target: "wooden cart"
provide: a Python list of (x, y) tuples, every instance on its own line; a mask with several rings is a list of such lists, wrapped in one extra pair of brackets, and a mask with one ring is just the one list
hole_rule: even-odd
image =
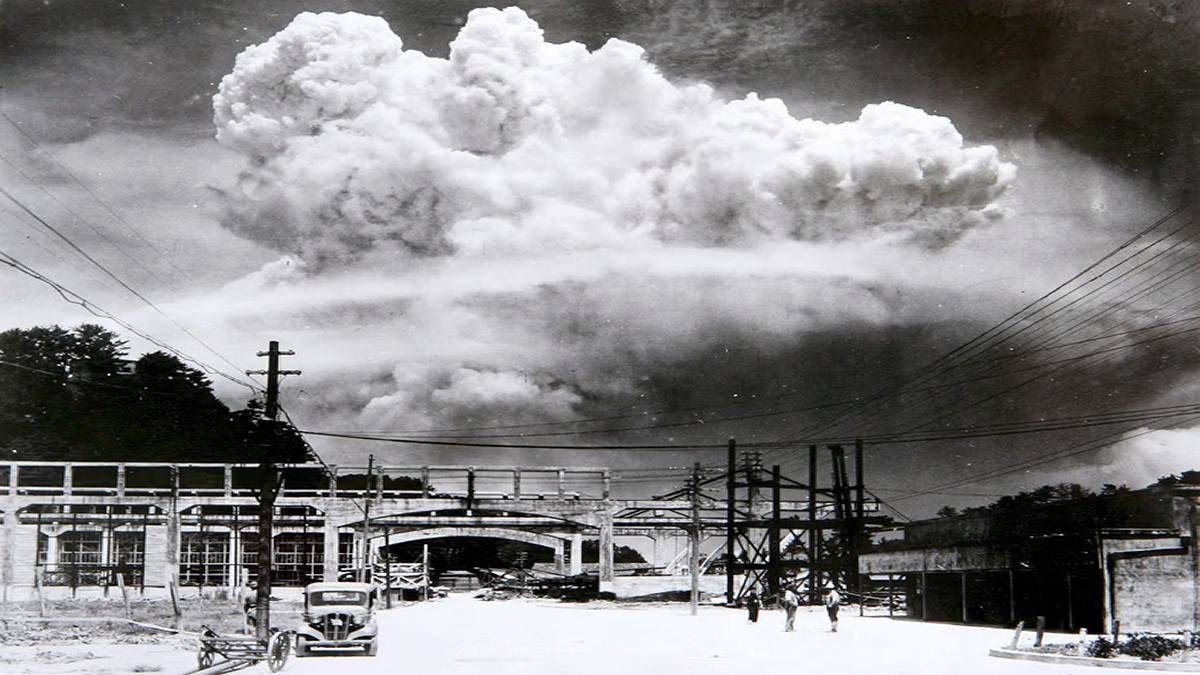
[[(271, 672), (277, 672), (284, 667), (291, 649), (291, 631), (273, 632), (269, 639), (265, 642), (252, 635), (231, 634), (221, 635), (206, 626), (202, 626), (197, 662), (198, 666), (201, 671), (223, 665), (228, 666), (222, 671), (225, 672), (251, 666), (265, 660)], [(225, 659), (218, 662), (218, 657)]]

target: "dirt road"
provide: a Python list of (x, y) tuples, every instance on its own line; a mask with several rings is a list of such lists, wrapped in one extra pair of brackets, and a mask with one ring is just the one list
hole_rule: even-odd
[(764, 612), (758, 624), (747, 624), (743, 612), (713, 607), (701, 608), (699, 616), (690, 617), (686, 605), (569, 604), (538, 600), (480, 601), (461, 594), (446, 599), (384, 611), (380, 616), (382, 638), (378, 657), (314, 657), (290, 660), (284, 672), (291, 675), (312, 673), (365, 674), (371, 673), (432, 672), (443, 674), (653, 674), (838, 672), (884, 674), (984, 674), (1041, 673), (1045, 675), (1094, 675), (1093, 669), (1015, 662), (987, 657), (988, 648), (1006, 644), (1012, 635), (1005, 629), (953, 626), (859, 616), (848, 610), (838, 633), (829, 633), (824, 611), (801, 609), (794, 633), (784, 633), (782, 612)]

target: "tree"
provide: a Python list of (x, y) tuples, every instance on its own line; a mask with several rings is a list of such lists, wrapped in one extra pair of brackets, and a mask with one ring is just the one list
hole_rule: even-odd
[[(635, 548), (617, 544), (614, 547), (614, 563), (645, 563), (646, 561), (642, 555)], [(599, 561), (599, 544), (598, 540), (584, 540), (582, 548), (582, 562), (595, 563)]]
[(85, 324), (69, 330), (57, 326), (10, 330), (0, 333), (0, 445), (14, 459), (77, 461), (256, 461), (266, 446), (275, 447), (281, 462), (303, 461), (309, 455), (303, 440), (292, 426), (266, 420), (258, 403), (234, 413), (214, 395), (209, 378), (171, 354), (160, 351), (148, 353), (133, 361), (127, 360), (126, 343), (114, 333), (96, 325)]
[(952, 506), (945, 505), (936, 512), (936, 516), (939, 518), (951, 518), (959, 515), (958, 509)]

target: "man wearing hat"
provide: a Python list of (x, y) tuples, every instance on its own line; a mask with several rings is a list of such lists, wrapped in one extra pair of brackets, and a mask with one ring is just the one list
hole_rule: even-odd
[(798, 598), (794, 592), (791, 585), (786, 585), (781, 600), (781, 604), (785, 611), (786, 615), (785, 631), (790, 632), (794, 631), (794, 623), (796, 614), (798, 607)]
[(828, 585), (825, 597), (825, 604), (828, 616), (831, 623), (831, 632), (837, 632), (838, 626), (838, 615), (839, 605), (841, 600), (840, 595), (833, 585)]

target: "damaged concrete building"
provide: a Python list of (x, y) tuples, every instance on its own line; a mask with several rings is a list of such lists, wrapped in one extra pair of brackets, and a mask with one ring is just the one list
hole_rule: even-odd
[(859, 557), (859, 572), (905, 593), (908, 615), (922, 620), (1007, 625), (1023, 621), (1031, 627), (1040, 615), (1050, 630), (1109, 632), (1119, 620), (1121, 632), (1149, 631), (1158, 632), (1200, 631), (1200, 554), (1196, 547), (1200, 518), (1200, 486), (1177, 485), (1133, 491), (1123, 490), (1034, 507), (1007, 502), (961, 516), (908, 523), (903, 528), (903, 539), (883, 543)]

